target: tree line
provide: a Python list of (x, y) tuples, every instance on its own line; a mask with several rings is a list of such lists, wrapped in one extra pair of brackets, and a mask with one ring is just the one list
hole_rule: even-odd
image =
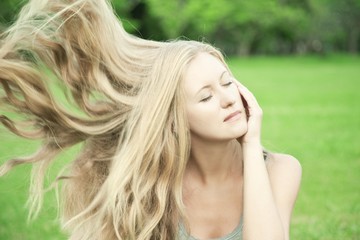
[[(180, 37), (197, 40), (204, 40), (222, 49), (229, 55), (272, 54), (300, 54), (313, 53), (326, 54), (332, 52), (348, 52), (356, 54), (359, 52), (360, 40), (360, 0), (227, 0), (113, 0), (112, 3), (116, 12), (121, 19), (127, 31), (147, 39), (160, 40), (174, 39)], [(23, 0), (1, 0), (0, 5), (0, 22), (3, 29), (16, 19), (18, 11), (24, 2)]]

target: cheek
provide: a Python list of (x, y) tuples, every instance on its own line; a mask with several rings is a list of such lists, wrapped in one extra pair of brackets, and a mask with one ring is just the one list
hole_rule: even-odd
[(199, 125), (203, 124), (205, 119), (203, 114), (200, 113), (202, 112), (196, 111), (188, 111), (188, 113), (187, 113), (189, 125), (191, 130), (195, 128)]
[(208, 128), (211, 123), (216, 121), (218, 114), (217, 115), (213, 108), (212, 109), (208, 106), (204, 106), (202, 107), (194, 107), (187, 110), (188, 121), (190, 128), (190, 130), (198, 132), (198, 131), (202, 131), (204, 129)]

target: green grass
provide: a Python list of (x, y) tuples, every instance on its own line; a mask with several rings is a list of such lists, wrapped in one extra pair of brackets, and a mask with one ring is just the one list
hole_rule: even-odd
[[(337, 55), (324, 57), (313, 56), (297, 57), (258, 57), (238, 59), (229, 59), (230, 66), (237, 78), (253, 91), (264, 111), (263, 128), (263, 144), (270, 150), (292, 154), (301, 162), (303, 169), (302, 185), (293, 215), (291, 229), (291, 239), (326, 240), (360, 239), (360, 105), (360, 58), (356, 56)], [(44, 209), (38, 219), (29, 225), (26, 224), (27, 211), (24, 207), (27, 196), (29, 166), (21, 166), (0, 180), (0, 239), (67, 239), (60, 233), (56, 217), (54, 194), (48, 193)], [(36, 145), (9, 135), (0, 130), (0, 163), (11, 157), (31, 152)], [(73, 154), (67, 153), (63, 159), (68, 159)]]
[(350, 239), (360, 239), (360, 108), (359, 104), (360, 92), (360, 58), (352, 56), (330, 56), (326, 58), (318, 57), (299, 57), (289, 58), (285, 57), (271, 58), (231, 59), (230, 64), (237, 78), (253, 91), (264, 111), (263, 130), (263, 143), (266, 147), (275, 151), (288, 153), (294, 155), (301, 162), (303, 169), (302, 185), (293, 215), (291, 230), (292, 239), (320, 239), (327, 240)]

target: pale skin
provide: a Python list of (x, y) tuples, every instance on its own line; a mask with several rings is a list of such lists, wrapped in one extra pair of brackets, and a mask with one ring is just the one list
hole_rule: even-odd
[[(187, 97), (187, 110), (191, 133), (191, 154), (184, 178), (183, 195), (191, 235), (199, 239), (207, 239), (223, 237), (232, 232), (239, 224), (242, 217), (243, 225), (243, 239), (248, 240), (288, 240), (289, 236), (290, 219), (301, 181), (301, 167), (297, 159), (287, 154), (271, 153), (265, 162), (263, 158), (261, 140), (262, 111), (254, 96), (246, 87), (234, 80), (227, 68), (218, 59), (207, 53), (199, 53), (191, 63), (184, 75), (184, 86)], [(249, 114), (247, 118), (241, 95), (246, 102)]]

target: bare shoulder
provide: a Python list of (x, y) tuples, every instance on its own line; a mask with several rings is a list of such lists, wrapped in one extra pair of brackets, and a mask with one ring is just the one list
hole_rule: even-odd
[(270, 176), (275, 174), (276, 175), (291, 175), (294, 177), (301, 177), (302, 169), (301, 165), (298, 159), (297, 159), (293, 156), (288, 154), (278, 153), (269, 153), (269, 157), (268, 157), (266, 165)]
[(287, 201), (293, 203), (297, 196), (298, 191), (300, 187), (302, 172), (302, 168), (300, 162), (294, 157), (290, 155), (281, 153), (270, 153), (266, 164), (271, 184), (275, 197), (281, 198), (283, 201)]
[(302, 168), (299, 161), (294, 157), (290, 155), (281, 153), (270, 153), (266, 164), (269, 176), (269, 178), (274, 194), (279, 197), (284, 198), (291, 202), (295, 201), (298, 191), (300, 187), (302, 172)]
[(279, 213), (284, 225), (285, 230), (288, 231), (290, 224), (291, 213), (293, 209), (300, 187), (302, 171), (302, 168), (299, 161), (294, 157), (290, 155), (286, 154), (278, 153), (270, 153), (266, 163), (267, 168), (270, 182), (273, 193), (278, 209)]

